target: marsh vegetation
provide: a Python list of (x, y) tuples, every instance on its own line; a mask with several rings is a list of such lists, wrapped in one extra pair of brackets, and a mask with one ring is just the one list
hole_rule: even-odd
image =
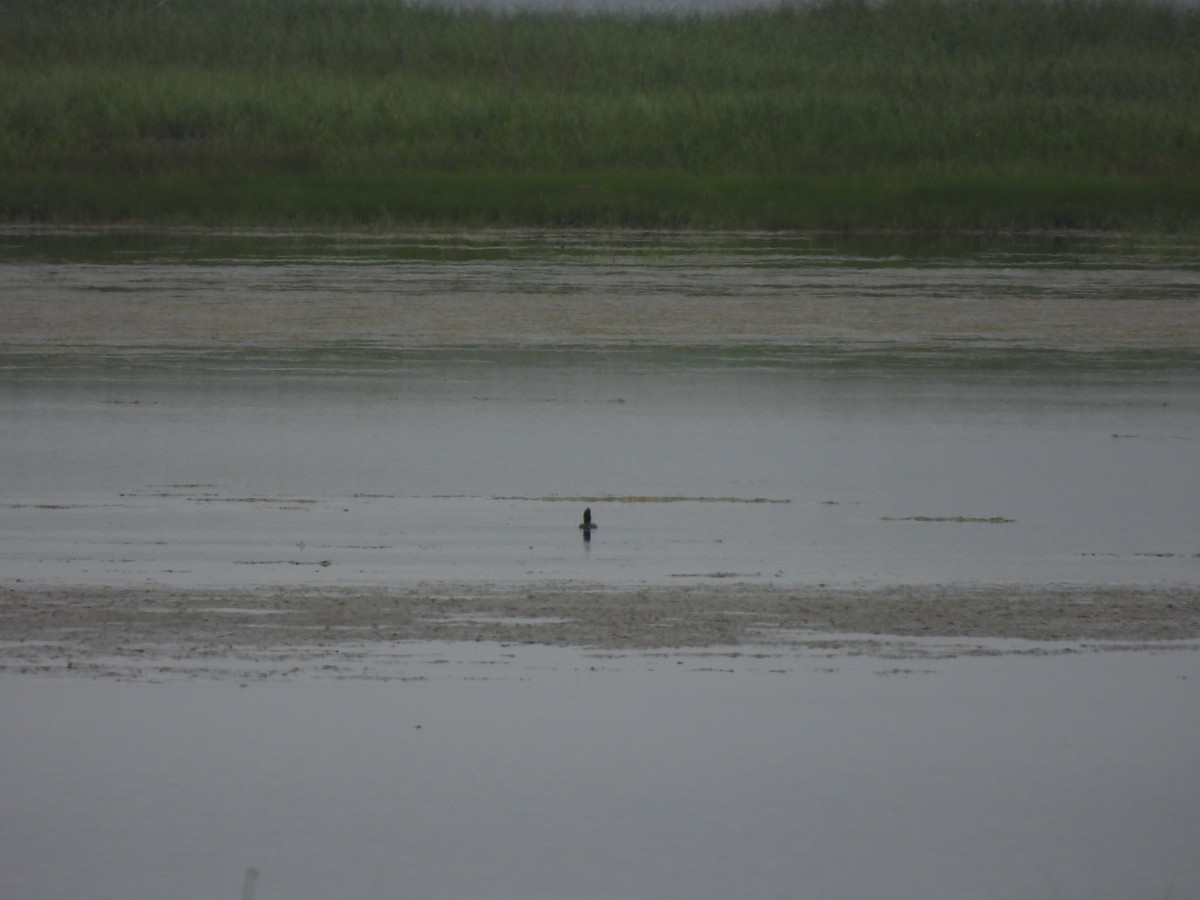
[(733, 227), (901, 227), (1194, 226), (1200, 211), (1200, 10), (1124, 0), (898, 0), (876, 5), (846, 0), (701, 15), (486, 11), (369, 0), (108, 0), (55, 0), (34, 4), (0, 1), (0, 216), (12, 220), (358, 223), (425, 222)]

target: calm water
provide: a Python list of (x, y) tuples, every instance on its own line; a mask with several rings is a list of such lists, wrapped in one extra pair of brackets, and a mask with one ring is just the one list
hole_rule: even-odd
[[(4, 578), (73, 583), (362, 584), (424, 581), (674, 583), (717, 578), (778, 583), (917, 581), (1193, 583), (1200, 578), (1200, 269), (1189, 247), (1091, 238), (928, 243), (892, 238), (847, 242), (824, 236), (528, 233), (341, 235), (117, 232), (8, 232), (0, 237), (0, 541)], [(587, 545), (574, 526), (588, 504), (602, 527)]]
[[(0, 583), (20, 616), (21, 584), (325, 585), (545, 583), (1092, 582), (1143, 584), (1200, 582), (1200, 269), (1190, 248), (1083, 239), (938, 244), (771, 235), (444, 234), (361, 237), (167, 232), (0, 233)], [(483, 642), (392, 644), (412, 680), (160, 681), (159, 648), (115, 648), (144, 673), (140, 683), (4, 672), (0, 680), (0, 866), (12, 895), (52, 900), (237, 897), (247, 868), (259, 870), (258, 899), (815, 897), (836, 900), (1197, 896), (1197, 655), (1184, 649), (919, 659), (686, 648), (643, 654)], [(575, 526), (588, 504), (601, 527), (589, 544)], [(229, 646), (230, 666), (278, 666)], [(104, 637), (127, 641), (118, 620), (104, 618)]]

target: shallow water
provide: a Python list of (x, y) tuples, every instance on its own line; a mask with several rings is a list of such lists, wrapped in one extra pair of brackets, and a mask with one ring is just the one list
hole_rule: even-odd
[[(485, 233), (382, 236), (11, 231), (0, 237), (0, 872), (21, 897), (233, 897), (254, 867), (259, 899), (450, 897), (1128, 898), (1197, 896), (1196, 584), (1200, 584), (1196, 466), (1200, 441), (1200, 270), (1188, 248), (1098, 238), (848, 242), (820, 236)], [(601, 527), (586, 544), (575, 524), (588, 505)]]
[(723, 653), (595, 654), (574, 649), (463, 643), (398, 646), (416, 680), (384, 683), (322, 679), (292, 683), (201, 682), (156, 684), (13, 677), (0, 680), (0, 861), (11, 896), (51, 900), (237, 897), (247, 867), (259, 870), (258, 899), (384, 898), (822, 898), (826, 900), (913, 900), (1196, 897), (1198, 893), (1195, 653), (1118, 653), (901, 662), (821, 656), (782, 659)]
[[(0, 541), (5, 579), (86, 584), (401, 584), (428, 581), (659, 584), (722, 579), (778, 583), (1009, 582), (1196, 583), (1199, 579), (1200, 269), (1186, 247), (1084, 238), (919, 244), (896, 238), (851, 243), (821, 236), (504, 233), (360, 235), (9, 231), (0, 240), (3, 328), (0, 344)], [(587, 544), (574, 525), (589, 504), (601, 527)]]

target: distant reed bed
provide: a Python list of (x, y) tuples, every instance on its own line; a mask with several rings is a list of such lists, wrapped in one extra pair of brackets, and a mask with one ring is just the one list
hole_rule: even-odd
[(1200, 9), (1130, 0), (838, 0), (712, 15), (506, 13), (362, 0), (0, 0), (0, 217), (11, 220), (146, 220), (223, 222), (592, 224), (715, 227), (1196, 227), (1200, 207)]

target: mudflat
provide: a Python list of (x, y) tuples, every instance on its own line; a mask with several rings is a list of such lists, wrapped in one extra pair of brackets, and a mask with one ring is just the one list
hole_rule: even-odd
[(583, 584), (520, 587), (439, 584), (405, 589), (192, 589), (4, 587), (0, 591), (0, 671), (146, 679), (178, 677), (238, 677), (247, 670), (257, 679), (319, 674), (380, 680), (406, 676), (390, 664), (406, 643), (425, 641), (571, 646), (587, 650), (749, 653), (788, 657), (813, 653), (911, 659), (966, 655), (1045, 654), (1110, 649), (1195, 649), (1200, 638), (1200, 587), (973, 585), (915, 585), (866, 588), (774, 588), (752, 585), (668, 587), (622, 590)]

